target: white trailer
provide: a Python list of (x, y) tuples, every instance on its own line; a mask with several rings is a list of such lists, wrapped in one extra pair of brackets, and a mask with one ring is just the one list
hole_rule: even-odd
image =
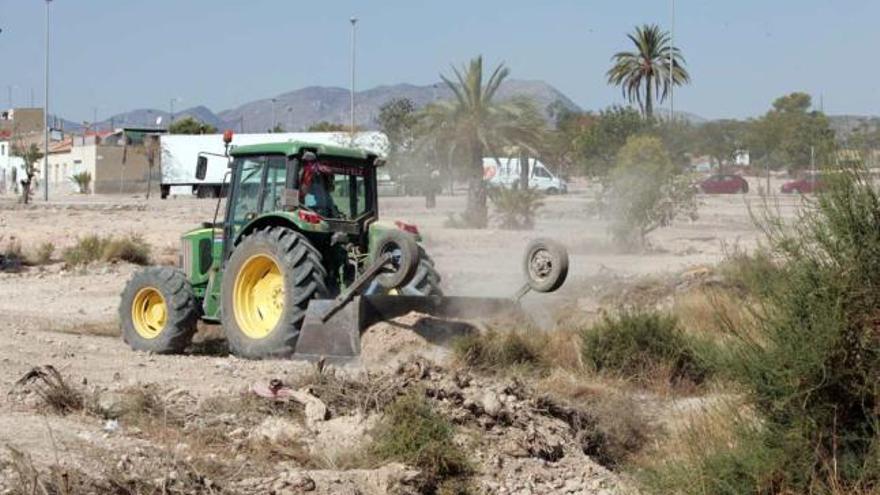
[[(208, 135), (160, 135), (161, 159), (161, 194), (163, 199), (172, 194), (195, 195), (199, 197), (217, 197), (223, 194), (223, 185), (228, 169), (228, 160), (223, 156), (225, 151), (222, 133)], [(340, 146), (350, 146), (351, 134), (338, 132), (305, 132), (293, 133), (235, 134), (231, 146), (297, 141)], [(387, 138), (382, 132), (360, 132), (355, 135), (355, 146), (382, 155), (387, 152)], [(203, 152), (209, 161), (205, 178), (201, 181), (195, 177), (197, 157)]]

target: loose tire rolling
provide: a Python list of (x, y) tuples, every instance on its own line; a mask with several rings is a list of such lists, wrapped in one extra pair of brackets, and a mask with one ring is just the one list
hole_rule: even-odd
[(552, 292), (561, 287), (567, 277), (569, 261), (566, 249), (560, 244), (549, 239), (536, 239), (528, 244), (524, 261), (524, 271), (529, 287), (538, 292)]
[(149, 267), (135, 273), (123, 290), (119, 310), (120, 323), (123, 340), (136, 350), (158, 353), (180, 353), (188, 346), (197, 327), (199, 308), (192, 289), (184, 273), (178, 269), (167, 267)]
[(312, 298), (327, 297), (328, 291), (324, 281), (327, 275), (321, 261), (321, 255), (305, 236), (291, 229), (282, 227), (270, 227), (247, 236), (236, 247), (226, 267), (221, 290), (221, 320), (230, 349), (238, 356), (255, 359), (288, 356), (294, 352), (307, 305)]

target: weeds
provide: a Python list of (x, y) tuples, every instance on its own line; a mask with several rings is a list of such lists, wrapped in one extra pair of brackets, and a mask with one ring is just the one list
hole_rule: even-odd
[(453, 487), (454, 480), (461, 480), (473, 472), (472, 464), (464, 450), (453, 441), (455, 430), (451, 423), (433, 409), (422, 393), (413, 391), (398, 399), (387, 408), (383, 419), (373, 432), (374, 443), (369, 448), (371, 456), (382, 461), (398, 461), (415, 467), (422, 471), (424, 488), (428, 491), (439, 491), (444, 484), (449, 488)]
[(699, 358), (697, 352), (700, 345), (695, 337), (685, 334), (679, 327), (675, 317), (643, 310), (623, 311), (617, 316), (606, 316), (603, 321), (582, 331), (582, 351), (585, 364), (596, 372), (633, 380), (641, 384), (655, 382), (658, 376), (665, 377), (672, 385), (700, 385), (713, 373), (708, 365)]
[(725, 377), (744, 391), (747, 404), (755, 411), (756, 420), (744, 421), (734, 416), (727, 419), (734, 434), (731, 442), (699, 448), (685, 460), (657, 468), (653, 486), (658, 492), (717, 493), (868, 493), (880, 488), (880, 332), (880, 198), (860, 169), (831, 174), (823, 193), (791, 223), (768, 213), (758, 219), (767, 243), (767, 253), (754, 260), (735, 260), (735, 272), (753, 289), (759, 303), (754, 308), (752, 321), (726, 327), (730, 340), (715, 358)]
[(32, 369), (16, 382), (16, 386), (33, 385), (32, 389), (49, 409), (58, 414), (66, 414), (83, 410), (86, 404), (86, 398), (84, 393), (66, 383), (60, 373), (51, 365), (36, 367)]
[(453, 351), (457, 361), (464, 366), (484, 371), (499, 371), (515, 368), (534, 370), (543, 370), (548, 368), (548, 363), (542, 353), (546, 338), (544, 334), (525, 331), (500, 331), (491, 329), (484, 333), (476, 333), (468, 334), (453, 340)]
[(10, 237), (0, 254), (0, 270), (5, 271), (16, 271), (26, 264), (26, 258), (23, 254), (21, 244), (15, 237)]
[(79, 266), (98, 261), (109, 262), (123, 261), (141, 265), (150, 264), (150, 247), (139, 234), (132, 234), (126, 237), (115, 238), (111, 237), (102, 237), (95, 235), (89, 235), (78, 239), (75, 245), (64, 250), (62, 256), (67, 266)]
[(37, 264), (44, 265), (50, 263), (55, 252), (55, 245), (51, 242), (47, 241), (40, 244), (37, 249), (35, 255), (35, 260)]

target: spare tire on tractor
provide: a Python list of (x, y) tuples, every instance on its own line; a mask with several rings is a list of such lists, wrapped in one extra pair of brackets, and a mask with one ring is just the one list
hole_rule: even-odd
[(325, 284), (326, 274), (320, 253), (303, 234), (289, 228), (276, 226), (257, 231), (245, 237), (235, 248), (225, 268), (221, 291), (221, 320), (228, 343), (233, 353), (244, 358), (258, 358), (288, 356), (294, 351), (308, 304), (311, 299), (328, 297), (328, 290)]
[(135, 273), (125, 286), (121, 298), (119, 313), (123, 340), (134, 349), (158, 353), (175, 353), (183, 351), (189, 344), (196, 330), (200, 310), (191, 286), (184, 273), (179, 269), (168, 267), (149, 267)]

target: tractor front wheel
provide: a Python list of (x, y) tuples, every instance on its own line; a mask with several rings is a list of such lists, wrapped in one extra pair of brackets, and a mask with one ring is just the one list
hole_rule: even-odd
[(198, 305), (191, 286), (184, 273), (178, 269), (167, 267), (149, 267), (134, 274), (123, 291), (119, 311), (119, 315), (123, 340), (136, 350), (158, 353), (175, 353), (183, 351), (190, 342), (196, 330), (199, 313)]
[(291, 229), (282, 227), (271, 227), (246, 236), (235, 249), (227, 265), (222, 282), (221, 319), (230, 349), (238, 356), (255, 359), (287, 356), (294, 352), (309, 300), (318, 297), (327, 297), (328, 292), (325, 282), (327, 274), (321, 263), (321, 255), (305, 236)]

